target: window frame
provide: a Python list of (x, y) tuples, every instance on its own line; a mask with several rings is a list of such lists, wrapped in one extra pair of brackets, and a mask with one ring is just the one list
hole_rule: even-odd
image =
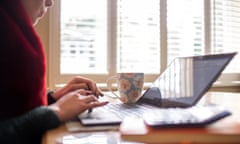
[[(48, 70), (49, 77), (48, 84), (49, 88), (55, 88), (60, 86), (71, 79), (74, 76), (79, 76), (74, 74), (66, 75), (60, 75), (60, 37), (59, 33), (60, 29), (60, 8), (61, 0), (55, 2), (55, 4), (50, 11), (49, 18), (49, 61)], [(108, 37), (107, 50), (108, 50), (107, 59), (109, 74), (106, 75), (102, 74), (81, 74), (81, 76), (87, 77), (94, 80), (98, 83), (100, 87), (106, 87), (105, 82), (108, 77), (114, 75), (116, 72), (116, 41), (117, 19), (116, 20), (117, 13), (116, 15), (117, 0), (108, 0), (108, 34), (107, 32)], [(166, 10), (167, 0), (160, 0), (160, 20), (161, 18), (160, 25), (160, 65), (161, 63), (160, 69), (160, 73), (166, 68), (167, 64), (167, 22), (166, 14), (167, 16)], [(205, 53), (209, 53), (211, 46), (211, 19), (210, 15), (211, 1), (207, 0), (204, 0), (204, 19), (205, 38), (204, 42), (205, 48)], [(225, 73), (220, 76), (219, 80), (221, 83), (217, 82), (216, 85), (219, 86), (226, 86), (239, 85), (239, 83), (233, 83), (233, 81), (240, 81), (240, 73), (229, 74), (231, 73), (225, 74)], [(150, 82), (154, 80), (158, 75), (155, 74), (151, 75), (145, 75), (145, 82)]]
[[(79, 76), (78, 74), (61, 75), (60, 72), (60, 38), (59, 34), (60, 28), (60, 7), (61, 1), (56, 1), (54, 7), (50, 10), (49, 19), (50, 28), (49, 29), (50, 36), (49, 41), (49, 68), (48, 66), (49, 72), (49, 87), (51, 88), (55, 88), (61, 86), (66, 82), (70, 80), (73, 76)], [(117, 28), (116, 21), (116, 4), (117, 0), (108, 0), (108, 21), (107, 19), (108, 27), (108, 41), (107, 46), (108, 54), (107, 61), (109, 73), (105, 75), (106, 74), (80, 74), (80, 76), (87, 77), (88, 78), (92, 79), (98, 83), (99, 83), (100, 87), (106, 87), (105, 83), (107, 78), (112, 75), (116, 74), (116, 42), (116, 36), (117, 36), (115, 32)], [(150, 82), (154, 80), (159, 75), (155, 74), (152, 74), (154, 75), (147, 74), (149, 75), (145, 75), (145, 82)]]

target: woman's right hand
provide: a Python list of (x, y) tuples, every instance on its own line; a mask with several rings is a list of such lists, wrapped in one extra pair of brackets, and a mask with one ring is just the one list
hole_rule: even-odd
[(109, 102), (105, 101), (101, 102), (93, 95), (85, 95), (79, 94), (83, 92), (83, 90), (78, 90), (68, 93), (57, 101), (57, 102), (53, 104), (48, 106), (51, 109), (56, 113), (59, 118), (61, 122), (64, 122), (71, 119), (75, 117), (79, 114), (89, 109), (105, 105)]
[(92, 80), (85, 77), (77, 76), (73, 78), (72, 78), (65, 86), (56, 90), (53, 94), (54, 95), (52, 95), (55, 100), (57, 100), (68, 93), (74, 91), (78, 89), (82, 89), (87, 90), (97, 97), (102, 96), (103, 96), (103, 94), (100, 89), (100, 88), (97, 87), (96, 82)]

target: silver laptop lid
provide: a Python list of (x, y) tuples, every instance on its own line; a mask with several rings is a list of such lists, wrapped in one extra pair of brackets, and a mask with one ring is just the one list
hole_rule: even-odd
[[(237, 53), (233, 52), (234, 53), (229, 53), (206, 55), (199, 56), (181, 57), (175, 58), (169, 65), (166, 69), (153, 83), (149, 90), (144, 94), (140, 100), (142, 102), (150, 102), (150, 103), (158, 106), (162, 106), (170, 104), (169, 107), (182, 107), (187, 107), (195, 105), (199, 100), (209, 89), (232, 59)], [(176, 103), (172, 106), (171, 103)], [(151, 90), (153, 92), (147, 92)]]

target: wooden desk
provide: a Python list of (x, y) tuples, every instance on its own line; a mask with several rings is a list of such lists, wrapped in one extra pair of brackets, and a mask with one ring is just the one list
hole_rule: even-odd
[[(240, 93), (227, 93), (215, 92), (211, 92), (213, 93), (208, 93), (202, 98), (200, 102), (203, 103), (211, 103), (211, 102), (222, 105), (229, 109), (233, 114), (230, 116), (216, 123), (216, 124), (220, 125), (223, 124), (225, 125), (229, 123), (234, 128), (240, 129)], [(78, 134), (81, 134), (79, 133), (72, 133), (68, 132), (64, 124), (58, 128), (53, 130), (51, 130), (46, 132), (42, 140), (42, 144), (51, 144), (58, 143), (59, 140), (59, 144), (63, 137), (66, 136)], [(230, 129), (226, 129), (226, 131), (231, 131)], [(118, 134), (119, 134), (117, 131), (115, 132)], [(190, 143), (192, 142), (187, 142)]]

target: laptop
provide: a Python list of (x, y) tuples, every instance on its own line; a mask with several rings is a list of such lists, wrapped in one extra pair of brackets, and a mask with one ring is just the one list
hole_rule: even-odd
[[(237, 53), (238, 52), (232, 52), (230, 53), (212, 54), (196, 56), (178, 57), (173, 60), (167, 67), (163, 73), (158, 77), (156, 79), (152, 84), (143, 94), (139, 100), (134, 104), (112, 103), (102, 107), (96, 108), (90, 113), (86, 112), (79, 115), (78, 117), (82, 125), (86, 126), (107, 125), (121, 124), (123, 117), (130, 116), (142, 117), (143, 113), (148, 113), (156, 110), (170, 108), (189, 108), (195, 106), (203, 96), (211, 87), (221, 74), (225, 68)], [(231, 113), (225, 112), (220, 116), (222, 117), (217, 116), (217, 119), (211, 118), (214, 121), (226, 116)]]

